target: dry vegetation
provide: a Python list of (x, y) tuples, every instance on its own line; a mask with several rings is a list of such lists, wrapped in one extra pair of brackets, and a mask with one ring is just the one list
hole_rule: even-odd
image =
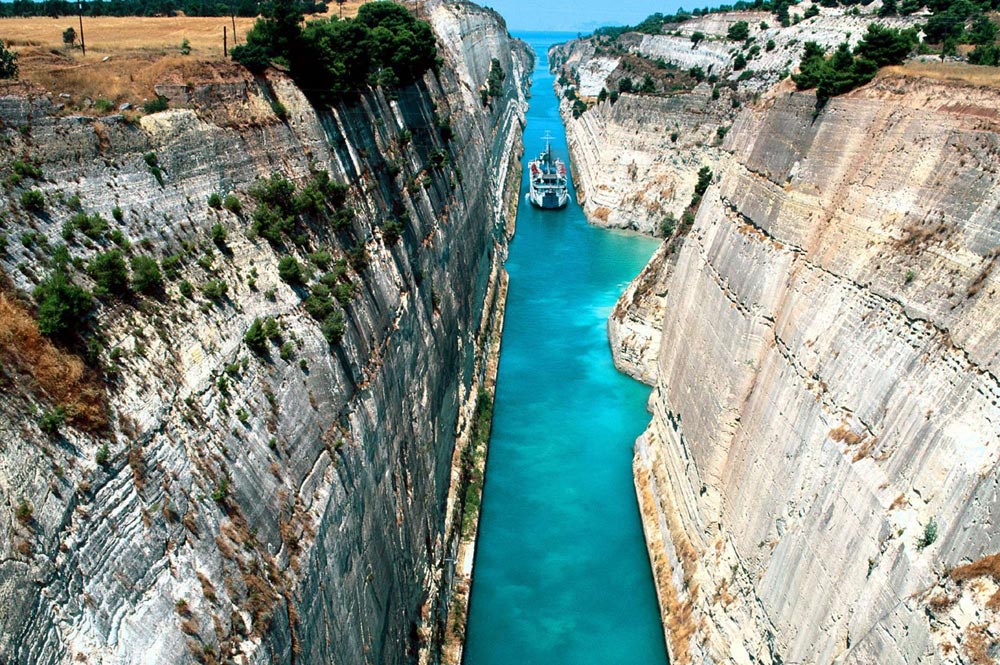
[(27, 379), (29, 390), (39, 398), (63, 408), (69, 421), (87, 430), (100, 430), (107, 426), (107, 411), (103, 386), (79, 357), (57, 347), (39, 332), (37, 323), (25, 307), (0, 290), (0, 360), (6, 366), (13, 367)]
[[(70, 111), (88, 108), (89, 113), (95, 112), (85, 101), (103, 98), (117, 106), (125, 102), (139, 104), (154, 97), (153, 84), (233, 80), (245, 76), (245, 70), (223, 58), (223, 26), (228, 27), (230, 48), (243, 40), (256, 19), (236, 17), (235, 22), (238, 42), (233, 38), (233, 20), (228, 17), (84, 17), (84, 32), (88, 53), (84, 56), (79, 48), (67, 49), (62, 42), (62, 33), (68, 26), (79, 30), (77, 17), (42, 17), (0, 19), (0, 37), (19, 54), (20, 83), (6, 82), (0, 84), (0, 93), (31, 84), (54, 94), (69, 94), (71, 98), (58, 100)], [(362, 2), (352, 1), (343, 5), (344, 17), (354, 16)], [(186, 56), (179, 51), (183, 39), (190, 43), (191, 54)], [(328, 15), (337, 15), (337, 3), (331, 3)]]
[(895, 76), (918, 77), (941, 81), (964, 83), (981, 86), (1000, 87), (1000, 69), (994, 67), (961, 63), (929, 62), (910, 62), (903, 65), (884, 67), (879, 74), (879, 78)]

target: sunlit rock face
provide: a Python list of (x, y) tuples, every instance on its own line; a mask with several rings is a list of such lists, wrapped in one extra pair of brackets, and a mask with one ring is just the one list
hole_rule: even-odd
[[(29, 291), (50, 269), (43, 241), (56, 246), (74, 205), (105, 218), (138, 255), (182, 257), (162, 296), (102, 305), (92, 326), (101, 333), (100, 359), (108, 368), (108, 431), (91, 434), (66, 424), (54, 436), (40, 431), (39, 414), (53, 407), (12, 364), (4, 363), (0, 404), (0, 487), (5, 498), (0, 543), (0, 662), (177, 662), (240, 658), (247, 662), (409, 662), (417, 653), (433, 654), (444, 624), (450, 580), (442, 573), (459, 535), (448, 518), (458, 414), (481, 378), (480, 329), (487, 319), (506, 246), (507, 203), (517, 190), (516, 168), (530, 54), (492, 11), (461, 3), (429, 3), (422, 9), (438, 35), (443, 67), (393, 94), (367, 89), (357, 101), (318, 109), (279, 71), (258, 79), (241, 73), (210, 85), (192, 82), (174, 109), (129, 122), (121, 117), (62, 117), (45, 95), (0, 98), (4, 160), (27, 155), (43, 169), (47, 214), (31, 215), (5, 193), (3, 231), (11, 239), (0, 259), (10, 292)], [(346, 205), (355, 212), (347, 227), (305, 215), (296, 242), (274, 244), (247, 235), (255, 202), (248, 192), (258, 180), (278, 172), (302, 188), (319, 168), (349, 186)], [(319, 275), (325, 270), (307, 255), (329, 251), (329, 261), (352, 257), (338, 283), (354, 285), (342, 304), (346, 323), (342, 341), (330, 345), (304, 304), (305, 290), (278, 277), (278, 260), (289, 254)], [(274, 317), (278, 330), (262, 359), (243, 339), (256, 317)], [(503, 93), (483, 104), (479, 92), (496, 57), (506, 74)], [(110, 244), (77, 235), (68, 248), (85, 262)], [(211, 193), (232, 193), (242, 204), (242, 212), (207, 206)], [(212, 301), (201, 286), (224, 281), (224, 295)], [(216, 223), (227, 230), (224, 243), (209, 239)], [(398, 239), (385, 230), (390, 219), (403, 222)], [(195, 287), (191, 298), (178, 293), (183, 279)]]
[[(961, 662), (995, 653), (998, 598), (995, 553), (1000, 549), (998, 475), (1000, 452), (1000, 303), (995, 265), (1000, 254), (998, 94), (993, 89), (884, 74), (871, 85), (831, 101), (816, 115), (814, 96), (780, 86), (740, 115), (723, 145), (725, 155), (678, 255), (659, 252), (611, 317), (626, 367), (654, 386), (651, 425), (637, 443), (634, 472), (673, 662)], [(650, 311), (660, 313), (655, 363), (648, 358)]]

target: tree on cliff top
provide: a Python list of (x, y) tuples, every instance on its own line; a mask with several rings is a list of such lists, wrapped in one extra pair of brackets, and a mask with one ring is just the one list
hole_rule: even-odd
[(329, 102), (352, 94), (365, 84), (394, 86), (410, 83), (438, 64), (434, 35), (429, 23), (415, 18), (405, 7), (386, 0), (379, 0), (362, 5), (355, 19), (318, 19), (301, 26), (302, 11), (293, 0), (275, 0), (265, 17), (258, 20), (247, 36), (246, 44), (233, 48), (233, 58), (254, 71), (273, 63), (289, 67), (293, 77), (306, 94), (318, 101)]
[(17, 53), (7, 49), (4, 44), (2, 39), (0, 39), (0, 79), (10, 79), (17, 78), (18, 72), (17, 57)]
[(866, 33), (853, 52), (847, 42), (841, 43), (829, 59), (825, 58), (823, 50), (814, 42), (807, 42), (800, 65), (800, 71), (791, 77), (799, 90), (817, 88), (817, 106), (823, 106), (829, 98), (845, 93), (867, 83), (873, 79), (879, 67), (903, 63), (917, 41), (916, 30), (901, 30), (870, 24)]

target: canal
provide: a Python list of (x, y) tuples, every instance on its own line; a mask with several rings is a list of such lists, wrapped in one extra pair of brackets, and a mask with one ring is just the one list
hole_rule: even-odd
[[(572, 193), (569, 207), (559, 211), (537, 211), (523, 199), (528, 184), (526, 167), (516, 233), (506, 265), (511, 277), (474, 574), (465, 652), (466, 665), (554, 664), (666, 664), (664, 641), (631, 475), (632, 445), (649, 420), (645, 407), (649, 389), (614, 370), (605, 323), (617, 298), (656, 249), (657, 241), (589, 226)], [(554, 33), (518, 34), (535, 48), (537, 62), (525, 136), (525, 164), (545, 147), (544, 134), (551, 131), (554, 152), (568, 162), (565, 137), (546, 57), (548, 47), (575, 35)]]

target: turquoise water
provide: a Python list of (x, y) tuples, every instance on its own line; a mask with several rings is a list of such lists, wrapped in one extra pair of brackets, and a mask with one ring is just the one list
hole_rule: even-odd
[[(519, 209), (516, 234), (506, 266), (511, 276), (466, 642), (465, 665), (666, 663), (665, 648), (631, 475), (632, 444), (648, 422), (645, 404), (649, 389), (614, 370), (606, 333), (606, 320), (618, 296), (656, 250), (656, 241), (590, 227), (572, 195), (570, 207), (561, 211), (538, 211), (524, 201)], [(544, 148), (543, 133), (552, 132), (554, 150), (565, 158), (568, 154), (545, 54), (549, 45), (573, 37), (555, 33), (526, 33), (518, 36), (532, 44), (538, 59), (525, 137), (525, 162)]]

